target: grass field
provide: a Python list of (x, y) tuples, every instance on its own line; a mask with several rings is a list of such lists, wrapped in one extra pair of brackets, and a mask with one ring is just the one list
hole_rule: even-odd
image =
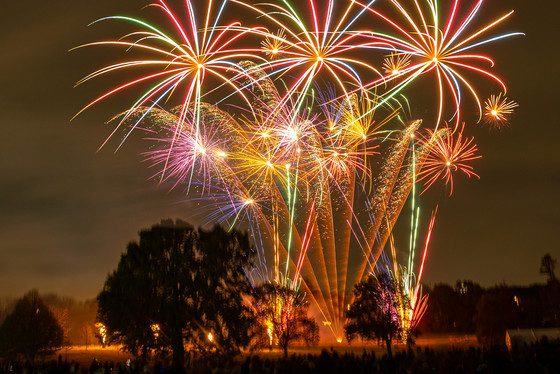
[(128, 353), (122, 351), (116, 347), (112, 346), (103, 348), (102, 346), (81, 346), (72, 346), (67, 349), (63, 349), (59, 351), (54, 355), (46, 358), (46, 360), (57, 360), (59, 355), (61, 355), (63, 361), (66, 360), (69, 362), (73, 361), (77, 362), (82, 366), (88, 366), (96, 359), (101, 362), (105, 362), (105, 361), (117, 363), (118, 362), (125, 362), (129, 359), (133, 360), (134, 356)]
[[(124, 352), (113, 346), (104, 348), (101, 346), (74, 346), (67, 349), (60, 350), (57, 354), (47, 358), (47, 360), (58, 359), (58, 355), (62, 355), (62, 360), (73, 361), (77, 362), (82, 366), (89, 366), (95, 358), (101, 362), (125, 362), (129, 359), (135, 358), (128, 353)], [(417, 339), (416, 344), (419, 347), (429, 347), (433, 349), (440, 350), (450, 349), (452, 347), (466, 349), (471, 346), (478, 347), (478, 343), (474, 335), (457, 336), (439, 335), (424, 336)], [(331, 348), (339, 352), (352, 352), (360, 355), (364, 349), (368, 351), (375, 351), (377, 355), (385, 353), (385, 348), (374, 343), (364, 344), (360, 342), (355, 342), (351, 345), (345, 344), (338, 344), (328, 345), (324, 344), (314, 347), (289, 347), (289, 354), (319, 354), (324, 349), (330, 350)], [(243, 355), (252, 354), (256, 354), (266, 358), (282, 358), (283, 352), (277, 348), (271, 351), (265, 350), (251, 352), (244, 352)], [(394, 345), (394, 351), (406, 349), (405, 345)]]

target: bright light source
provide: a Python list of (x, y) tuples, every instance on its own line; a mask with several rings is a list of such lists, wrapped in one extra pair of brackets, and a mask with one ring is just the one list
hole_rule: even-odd
[(98, 330), (99, 335), (100, 335), (102, 340), (102, 344), (105, 345), (107, 332), (104, 324), (103, 324), (99, 322), (95, 324), (95, 326)]
[(159, 324), (152, 324), (151, 327), (151, 329), (153, 333), (154, 338), (157, 340), (159, 336), (160, 327)]

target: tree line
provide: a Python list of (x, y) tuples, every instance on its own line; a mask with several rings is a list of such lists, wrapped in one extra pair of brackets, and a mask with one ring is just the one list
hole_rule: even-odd
[[(307, 295), (296, 285), (286, 286), (272, 282), (254, 285), (249, 278), (255, 252), (246, 233), (225, 230), (218, 225), (207, 231), (180, 220), (163, 220), (158, 224), (139, 232), (139, 240), (129, 243), (115, 270), (109, 274), (95, 302), (77, 303), (72, 299), (49, 295), (39, 296), (38, 291), (31, 291), (18, 301), (0, 304), (0, 357), (31, 357), (51, 353), (80, 339), (91, 342), (93, 333), (102, 345), (118, 344), (142, 360), (147, 360), (151, 354), (170, 358), (175, 369), (184, 368), (185, 351), (229, 353), (242, 349), (281, 347), (287, 357), (289, 345), (298, 342), (309, 345), (319, 343), (318, 325), (308, 312)], [(423, 289), (429, 295), (426, 312), (417, 329), (423, 333), (476, 334), (484, 345), (503, 343), (506, 328), (560, 327), (560, 285), (554, 274), (555, 260), (547, 254), (542, 260), (540, 272), (548, 277), (548, 284), (525, 287), (498, 286), (485, 289), (471, 281), (458, 281), (454, 286), (439, 284)], [(391, 355), (391, 344), (403, 337), (402, 327), (395, 322), (394, 285), (389, 278), (378, 275), (367, 278), (355, 287), (355, 300), (347, 312), (346, 336), (349, 341), (358, 336), (366, 340), (383, 340)], [(85, 318), (90, 322), (75, 323)]]
[(419, 330), (424, 333), (476, 334), (480, 342), (486, 345), (503, 343), (506, 329), (560, 327), (560, 283), (555, 276), (550, 276), (546, 284), (536, 284), (524, 287), (508, 286), (504, 284), (485, 288), (469, 280), (457, 281), (454, 286), (442, 283), (423, 288), (429, 296), (427, 310), (419, 325)]

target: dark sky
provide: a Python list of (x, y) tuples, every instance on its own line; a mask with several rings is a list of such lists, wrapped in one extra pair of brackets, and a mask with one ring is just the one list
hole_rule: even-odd
[[(180, 202), (185, 196), (149, 179), (152, 173), (138, 154), (143, 150), (141, 140), (133, 139), (115, 154), (116, 142), (96, 152), (111, 130), (105, 122), (127, 105), (117, 99), (95, 107), (70, 123), (70, 118), (86, 104), (114, 82), (102, 80), (73, 89), (75, 82), (97, 68), (123, 58), (118, 51), (108, 54), (100, 48), (67, 52), (71, 48), (88, 42), (121, 35), (120, 31), (105, 26), (85, 27), (88, 23), (103, 16), (118, 14), (142, 14), (140, 8), (147, 2), (136, 0), (62, 0), (52, 1), (22, 0), (4, 3), (0, 18), (2, 53), (0, 59), (0, 97), (1, 129), (0, 162), (0, 296), (19, 296), (33, 287), (42, 292), (56, 292), (81, 299), (94, 297), (100, 290), (107, 274), (114, 269), (127, 243), (137, 237), (137, 232), (167, 217), (179, 217), (189, 220), (189, 206)], [(483, 158), (474, 164), (481, 180), (458, 178), (453, 196), (449, 198), (441, 186), (434, 194), (439, 196), (440, 208), (424, 279), (427, 283), (444, 282), (453, 283), (458, 279), (471, 279), (486, 286), (502, 283), (523, 285), (545, 280), (539, 273), (540, 258), (547, 253), (560, 260), (560, 248), (557, 237), (560, 226), (560, 159), (557, 149), (560, 132), (558, 116), (559, 53), (555, 15), (540, 2), (521, 0), (489, 0), (482, 10), (496, 16), (514, 8), (517, 12), (502, 30), (524, 32), (528, 35), (498, 43), (490, 51), (497, 61), (496, 71), (508, 82), (509, 96), (520, 104), (510, 127), (500, 131), (491, 131), (479, 125), (471, 124)]]

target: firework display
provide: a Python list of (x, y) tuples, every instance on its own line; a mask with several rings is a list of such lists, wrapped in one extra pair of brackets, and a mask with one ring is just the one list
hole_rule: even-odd
[[(404, 5), (396, 0), (386, 1), (380, 10), (376, 1), (362, 2), (353, 0), (250, 2), (235, 0), (178, 1), (172, 8), (169, 1), (160, 0), (151, 6), (168, 22), (158, 27), (138, 18), (115, 16), (102, 19), (124, 22), (135, 29), (120, 39), (91, 43), (86, 46), (112, 46), (124, 48), (134, 58), (104, 67), (84, 78), (80, 83), (104, 75), (118, 76), (122, 72), (141, 72), (92, 101), (86, 108), (117, 94), (141, 89), (130, 107), (113, 120), (116, 125), (111, 137), (123, 133), (123, 142), (133, 130), (147, 131), (155, 146), (145, 152), (159, 181), (184, 190), (206, 222), (248, 230), (259, 255), (254, 268), (248, 270), (255, 283), (269, 281), (305, 291), (336, 338), (341, 340), (347, 306), (351, 303), (353, 286), (370, 273), (388, 269), (398, 284), (402, 324), (412, 328), (422, 314), (425, 304), (420, 285), (437, 208), (432, 214), (423, 249), (417, 251), (418, 228), (421, 224), (418, 185), (425, 191), (439, 182), (449, 185), (452, 194), (455, 172), (477, 177), (469, 162), (479, 158), (473, 138), (466, 137), (461, 112), (466, 90), (482, 116), (502, 126), (516, 105), (500, 94), (487, 100), (484, 115), (479, 97), (478, 77), (488, 78), (506, 92), (505, 82), (481, 64), (495, 65), (490, 57), (476, 53), (477, 47), (520, 33), (486, 35), (512, 13), (477, 27), (476, 17), (483, 5), (483, 0), (465, 8), (460, 0), (456, 0), (446, 9), (435, 0), (415, 0)], [(435, 121), (404, 120), (408, 100), (401, 94), (427, 74), (436, 77)], [(394, 247), (393, 227), (409, 201), (411, 205), (411, 237), (406, 257)], [(229, 20), (239, 9), (245, 18), (241, 21)], [(454, 110), (446, 110), (450, 101)]]

